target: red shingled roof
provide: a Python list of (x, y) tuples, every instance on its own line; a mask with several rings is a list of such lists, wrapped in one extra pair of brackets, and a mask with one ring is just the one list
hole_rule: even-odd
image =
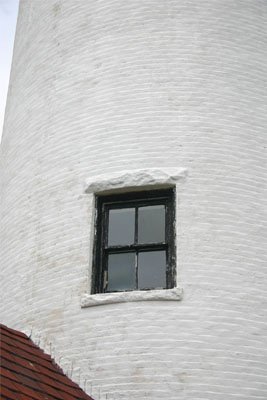
[(76, 384), (69, 379), (51, 358), (50, 356), (46, 354), (38, 347), (24, 334), (0, 324), (1, 342), (1, 399), (10, 400), (94, 400), (89, 396)]

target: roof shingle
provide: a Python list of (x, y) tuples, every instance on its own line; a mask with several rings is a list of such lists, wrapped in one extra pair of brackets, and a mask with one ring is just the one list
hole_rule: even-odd
[(79, 386), (68, 378), (50, 356), (46, 354), (38, 347), (24, 334), (0, 324), (1, 344), (1, 399), (8, 400), (89, 400), (93, 400), (90, 396), (85, 393)]

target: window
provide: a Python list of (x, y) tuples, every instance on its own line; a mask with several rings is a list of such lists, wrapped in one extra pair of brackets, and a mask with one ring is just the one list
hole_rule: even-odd
[(95, 245), (94, 252), (93, 285), (92, 292), (97, 293), (174, 288), (175, 284), (175, 270), (174, 225), (175, 221), (174, 202), (174, 189), (132, 193), (109, 196), (96, 196), (96, 203), (97, 209)]

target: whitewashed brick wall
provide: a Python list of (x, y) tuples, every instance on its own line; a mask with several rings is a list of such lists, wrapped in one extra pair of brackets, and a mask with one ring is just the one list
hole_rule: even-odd
[[(263, 400), (267, 399), (266, 300), (266, 170), (267, 0), (111, 0), (21, 0), (2, 148), (2, 197), (1, 320), (9, 326), (32, 334), (33, 339), (53, 355), (66, 372), (97, 400), (127, 399), (210, 400)], [(121, 173), (125, 170), (160, 168), (187, 168), (188, 176), (179, 186), (177, 196), (177, 268), (179, 283), (184, 288), (184, 299), (179, 302), (147, 302), (114, 304), (81, 309), (80, 298), (90, 287), (90, 250), (92, 246), (92, 196), (85, 193), (85, 181), (103, 173)]]

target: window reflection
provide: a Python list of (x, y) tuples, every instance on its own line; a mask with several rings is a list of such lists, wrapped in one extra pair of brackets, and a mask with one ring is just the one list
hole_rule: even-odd
[(135, 208), (124, 208), (122, 209), (113, 209), (109, 211), (109, 216), (108, 239), (108, 246), (123, 245), (129, 245), (134, 243), (135, 223)]
[(166, 288), (166, 251), (152, 251), (150, 252), (140, 252), (138, 255), (138, 289), (147, 289)]
[(165, 241), (165, 205), (156, 205), (154, 206), (139, 207), (138, 212), (138, 243), (159, 243)]
[(108, 257), (108, 282), (107, 291), (118, 291), (131, 290), (135, 289), (136, 276), (135, 265), (135, 253), (121, 253), (119, 254), (110, 254)]

